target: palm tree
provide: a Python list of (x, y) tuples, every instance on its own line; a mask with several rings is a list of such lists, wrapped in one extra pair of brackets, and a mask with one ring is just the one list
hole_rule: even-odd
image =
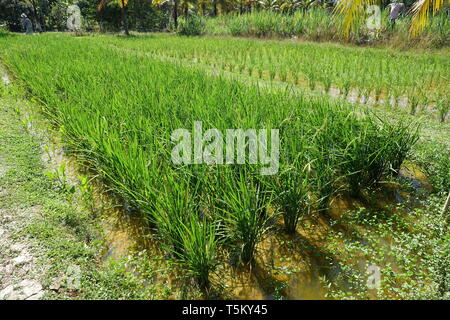
[(274, 12), (279, 10), (279, 4), (278, 0), (260, 0), (258, 1), (262, 9), (268, 11), (272, 11)]
[(213, 15), (216, 16), (218, 16), (218, 8), (220, 5), (221, 9), (221, 13), (229, 11), (230, 7), (233, 5), (233, 1), (225, 0), (212, 0), (213, 11)]
[(413, 36), (417, 36), (421, 31), (425, 29), (428, 19), (430, 11), (432, 11), (433, 16), (444, 7), (445, 3), (450, 4), (450, 0), (417, 0), (414, 4), (411, 10), (414, 15), (413, 20), (411, 26), (411, 32)]
[(172, 15), (173, 17), (175, 30), (176, 29), (178, 28), (178, 9), (180, 5), (180, 0), (153, 0), (152, 4), (153, 3), (155, 5), (161, 6), (165, 4), (169, 4), (173, 6), (173, 11)]
[(207, 5), (209, 1), (210, 0), (198, 0), (197, 3), (197, 5), (199, 13), (201, 13), (202, 16), (205, 16), (207, 11)]
[[(357, 19), (363, 16), (367, 6), (376, 4), (382, 0), (339, 0), (335, 10), (336, 13), (343, 16), (343, 31), (346, 37), (349, 37), (351, 29), (355, 28), (355, 26)], [(411, 10), (413, 17), (410, 29), (412, 35), (417, 36), (426, 26), (430, 13), (435, 14), (444, 7), (445, 3), (449, 4), (450, 0), (416, 0)]]
[(295, 11), (301, 7), (300, 2), (299, 0), (285, 0), (281, 5), (280, 7), (281, 11), (289, 14), (293, 14)]
[(192, 7), (194, 7), (194, 4), (198, 1), (194, 0), (181, 0), (181, 4), (180, 6), (185, 18), (188, 18), (189, 13), (189, 9)]
[[(125, 35), (129, 36), (128, 17), (128, 0), (113, 0), (115, 1), (116, 1), (121, 9), (122, 13), (122, 19), (124, 27), (124, 31)], [(112, 0), (102, 0), (99, 4), (97, 8), (99, 10), (100, 10), (108, 3), (112, 1)]]
[(296, 10), (301, 9), (299, 10), (305, 11), (309, 8), (318, 4), (318, 1), (314, 0), (284, 0), (280, 7), (281, 11), (282, 11), (289, 14), (293, 14)]

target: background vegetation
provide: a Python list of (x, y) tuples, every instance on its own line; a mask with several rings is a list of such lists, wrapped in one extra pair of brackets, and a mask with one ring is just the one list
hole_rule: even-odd
[[(0, 24), (15, 32), (21, 31), (20, 13), (26, 13), (31, 18), (36, 30), (51, 31), (65, 31), (67, 27), (67, 9), (69, 5), (76, 4), (80, 7), (83, 20), (83, 29), (87, 31), (117, 32), (124, 29), (142, 32), (159, 31), (177, 31), (185, 35), (198, 35), (202, 34), (265, 37), (292, 37), (322, 41), (348, 41), (359, 44), (386, 43), (408, 47), (416, 46), (427, 47), (441, 47), (449, 44), (449, 6), (445, 1), (435, 16), (424, 22), (420, 34), (413, 39), (410, 32), (412, 16), (409, 12), (399, 18), (394, 26), (388, 23), (388, 11), (382, 10), (381, 29), (374, 31), (368, 30), (366, 26), (366, 14), (364, 10), (352, 19), (352, 28), (350, 33), (345, 33), (348, 17), (334, 14), (334, 2), (327, 0), (265, 0), (255, 1), (217, 0), (213, 1), (195, 0), (168, 0), (164, 1), (132, 0), (126, 2), (89, 0), (71, 1), (49, 0), (29, 1), (0, 0)], [(380, 7), (384, 9), (390, 1), (380, 1)], [(408, 10), (412, 9), (413, 1), (405, 1)]]

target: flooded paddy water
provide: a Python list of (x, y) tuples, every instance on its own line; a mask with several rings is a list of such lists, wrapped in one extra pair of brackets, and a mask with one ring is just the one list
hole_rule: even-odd
[[(226, 259), (210, 277), (215, 292), (212, 297), (239, 299), (286, 299), (315, 300), (328, 298), (329, 282), (345, 290), (349, 290), (353, 276), (343, 263), (345, 252), (344, 247), (354, 242), (364, 245), (369, 245), (369, 239), (356, 237), (353, 228), (340, 221), (340, 217), (350, 210), (356, 210), (367, 205), (359, 201), (344, 197), (336, 197), (326, 213), (313, 213), (302, 220), (295, 234), (291, 235), (275, 231), (283, 228), (282, 219), (278, 220), (273, 232), (269, 233), (258, 246), (254, 263), (245, 267), (236, 265), (232, 253), (225, 253)], [(104, 228), (108, 248), (103, 259), (120, 259), (137, 250), (146, 249), (150, 254), (163, 255), (156, 244), (157, 240), (150, 230), (148, 222), (139, 213), (124, 209), (126, 206), (116, 207), (105, 211)], [(372, 204), (384, 208), (397, 203), (410, 202), (412, 194), (403, 190), (399, 184), (388, 184)], [(419, 167), (411, 165), (401, 169), (400, 175), (417, 187), (418, 194), (425, 194), (431, 190), (431, 186)], [(351, 267), (362, 274), (367, 274), (368, 260), (366, 256), (348, 258), (347, 263), (352, 260)], [(393, 256), (394, 252), (390, 252), (385, 257), (394, 271), (400, 271)], [(179, 270), (173, 270), (173, 278), (168, 281), (174, 286), (180, 286)], [(329, 247), (342, 247), (342, 257), (330, 252)], [(377, 239), (386, 248), (390, 248), (391, 238)], [(335, 233), (342, 233), (347, 236), (341, 241), (329, 236)], [(367, 289), (368, 296), (375, 299), (377, 295), (376, 290)]]

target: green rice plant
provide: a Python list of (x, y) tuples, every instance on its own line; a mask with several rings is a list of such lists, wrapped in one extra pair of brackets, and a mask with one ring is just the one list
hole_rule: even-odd
[(290, 74), (292, 74), (294, 84), (298, 84), (299, 82), (299, 76), (298, 72), (294, 71)]
[(378, 103), (380, 99), (382, 92), (382, 86), (380, 85), (376, 85), (375, 88), (375, 102)]
[(345, 74), (343, 79), (342, 86), (342, 98), (346, 100), (350, 92), (351, 86), (351, 82), (350, 78), (346, 75)]
[(304, 168), (288, 167), (280, 173), (276, 180), (274, 188), (276, 196), (275, 203), (280, 207), (284, 222), (284, 226), (287, 232), (291, 234), (296, 232), (298, 221), (304, 216), (310, 212), (311, 208), (311, 199), (308, 188), (309, 188), (309, 183), (308, 174)]
[(287, 70), (283, 68), (280, 71), (280, 80), (284, 82), (286, 82), (287, 78)]
[(272, 201), (272, 194), (264, 191), (260, 184), (255, 183), (254, 179), (249, 178), (246, 173), (238, 173), (237, 178), (230, 174), (226, 179), (222, 196), (220, 200), (224, 205), (218, 209), (224, 223), (225, 231), (233, 245), (239, 252), (240, 261), (245, 264), (251, 263), (255, 254), (257, 245), (263, 238), (269, 229), (269, 225), (270, 217), (267, 211)]
[(411, 115), (415, 115), (417, 111), (418, 106), (420, 101), (420, 98), (415, 88), (412, 88), (409, 92), (408, 97), (410, 109), (410, 113)]
[(307, 78), (308, 86), (311, 91), (314, 91), (316, 87), (316, 78), (314, 74), (313, 73), (309, 73)]
[(361, 191), (377, 183), (385, 172), (386, 173), (389, 167), (389, 162), (386, 156), (389, 150), (389, 144), (384, 135), (378, 133), (378, 128), (371, 121), (363, 125), (360, 129), (360, 135), (354, 139), (350, 140), (343, 151), (341, 166), (342, 170), (345, 175), (352, 196), (357, 198), (361, 197)]
[(449, 97), (448, 93), (443, 95), (438, 95), (437, 99), (436, 100), (436, 104), (435, 109), (436, 109), (438, 113), (438, 117), (439, 121), (443, 123), (446, 119), (448, 115), (450, 112), (450, 104)]
[(181, 222), (177, 227), (180, 241), (179, 247), (183, 248), (182, 252), (176, 252), (178, 259), (176, 262), (180, 263), (188, 271), (190, 275), (194, 276), (201, 289), (206, 290), (210, 288), (210, 273), (215, 270), (217, 263), (216, 257), (219, 243), (217, 240), (219, 227), (213, 222), (207, 220), (205, 216), (199, 218), (196, 214), (187, 215), (187, 222)]
[(400, 97), (401, 97), (402, 91), (403, 88), (399, 85), (397, 85), (393, 87), (393, 95), (392, 93), (393, 99), (393, 105), (395, 109), (398, 106)]
[(216, 263), (215, 259), (218, 245), (217, 234), (218, 227), (215, 222), (209, 221), (205, 215), (200, 214), (200, 209), (199, 204), (195, 196), (199, 187), (198, 182), (194, 184), (194, 188), (191, 192), (188, 186), (192, 184), (189, 180), (180, 180), (181, 176), (168, 178), (171, 182), (172, 186), (167, 188), (158, 200), (155, 211), (151, 220), (156, 226), (161, 236), (166, 249), (173, 254), (175, 258), (175, 262), (184, 266), (187, 271), (196, 278), (200, 288), (205, 290), (209, 288), (210, 284), (209, 276), (210, 272), (214, 270)]
[(247, 69), (248, 75), (251, 76), (252, 76), (253, 72), (253, 65), (249, 65)]
[(318, 210), (321, 211), (327, 210), (329, 205), (331, 197), (336, 194), (340, 191), (336, 187), (338, 180), (337, 172), (333, 165), (333, 162), (329, 159), (323, 158), (318, 155), (310, 163), (313, 168), (313, 175), (311, 179), (314, 187), (314, 191), (316, 195), (316, 201)]
[(415, 124), (412, 122), (400, 121), (392, 123), (384, 121), (381, 128), (381, 132), (386, 138), (389, 144), (385, 157), (389, 160), (390, 169), (394, 176), (397, 176), (404, 161), (410, 153), (413, 147), (419, 138), (419, 125)]
[(324, 88), (325, 93), (329, 93), (330, 92), (331, 84), (332, 86), (331, 78), (326, 75), (322, 78), (322, 81)]
[(158, 231), (167, 250), (173, 253), (176, 258), (182, 257), (184, 251), (183, 244), (184, 244), (180, 230), (183, 230), (183, 225), (187, 224), (190, 220), (190, 216), (195, 215), (199, 209), (194, 197), (190, 194), (187, 184), (183, 181), (176, 183), (174, 178), (172, 178), (172, 186), (166, 185), (164, 187), (164, 193), (161, 194), (157, 201), (155, 210), (149, 218), (153, 224), (157, 227)]
[(262, 79), (264, 70), (260, 67), (258, 67), (257, 70), (257, 72), (259, 79)]
[(276, 75), (276, 71), (274, 69), (270, 69), (269, 72), (269, 76), (271, 81), (273, 81), (275, 79)]

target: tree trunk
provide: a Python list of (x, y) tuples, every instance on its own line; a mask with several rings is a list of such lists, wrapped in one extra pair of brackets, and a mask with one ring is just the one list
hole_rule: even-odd
[(128, 36), (129, 34), (128, 17), (128, 7), (124, 5), (124, 0), (122, 0), (122, 16), (124, 27), (124, 34)]
[(216, 0), (214, 0), (213, 5), (213, 10), (214, 16), (217, 16), (218, 14), (218, 10)]
[(184, 9), (184, 17), (187, 19), (188, 18), (189, 8), (187, 3), (186, 2)]
[(240, 9), (239, 9), (241, 16), (243, 13), (243, 0), (241, 0), (240, 3)]
[(41, 20), (39, 15), (37, 11), (36, 5), (34, 1), (31, 1), (32, 9), (33, 9), (34, 21), (34, 31), (41, 33), (42, 31), (41, 23), (40, 22)]
[(174, 3), (173, 14), (174, 26), (176, 30), (178, 27), (178, 0), (175, 0)]
[(205, 16), (206, 8), (206, 4), (204, 3), (201, 4), (202, 15)]

